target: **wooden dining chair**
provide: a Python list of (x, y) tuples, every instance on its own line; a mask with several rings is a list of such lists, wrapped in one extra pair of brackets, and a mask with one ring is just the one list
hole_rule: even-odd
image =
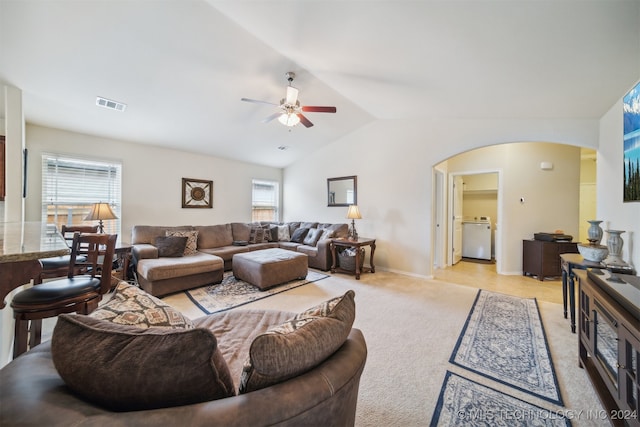
[[(47, 279), (67, 276), (69, 267), (70, 255), (61, 256), (41, 259), (42, 268), (42, 272), (40, 276), (40, 281)], [(98, 233), (98, 226), (70, 226), (62, 225), (60, 231), (63, 237), (68, 243), (69, 247), (71, 245), (75, 232), (83, 233)], [(79, 261), (83, 261), (82, 255), (79, 255)], [(78, 274), (82, 273), (80, 270)]]
[[(111, 285), (111, 275), (117, 235), (101, 234), (84, 234), (75, 232), (73, 237), (70, 258), (67, 270), (67, 277), (42, 283), (17, 293), (11, 303), (15, 321), (14, 347), (13, 354), (14, 358), (40, 343), (42, 319), (56, 316), (63, 313), (77, 312), (83, 314), (88, 314), (97, 308), (103, 294), (109, 292)], [(82, 270), (86, 274), (76, 274)]]

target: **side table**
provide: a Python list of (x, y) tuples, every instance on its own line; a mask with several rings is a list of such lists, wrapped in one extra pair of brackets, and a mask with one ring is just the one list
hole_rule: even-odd
[(122, 270), (122, 280), (128, 281), (128, 271), (130, 262), (131, 252), (132, 245), (131, 244), (118, 241), (116, 244), (115, 251), (116, 261), (118, 266), (118, 270)]
[(340, 239), (333, 239), (330, 244), (330, 251), (331, 249), (333, 263), (331, 269), (331, 273), (335, 273), (336, 271), (349, 273), (353, 273), (352, 271), (341, 268), (337, 265), (336, 247), (351, 248), (356, 248), (355, 271), (356, 280), (360, 279), (361, 270), (360, 265), (360, 248), (366, 246), (370, 246), (370, 267), (369, 269), (371, 273), (375, 273), (374, 258), (374, 254), (376, 246), (375, 241), (377, 240), (370, 238), (365, 238), (361, 237), (356, 240)]

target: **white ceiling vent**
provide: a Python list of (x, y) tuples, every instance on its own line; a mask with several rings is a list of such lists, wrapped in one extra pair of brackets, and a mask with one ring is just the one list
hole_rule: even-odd
[(119, 111), (124, 112), (127, 106), (126, 104), (111, 100), (98, 96), (96, 99), (96, 105), (102, 107)]

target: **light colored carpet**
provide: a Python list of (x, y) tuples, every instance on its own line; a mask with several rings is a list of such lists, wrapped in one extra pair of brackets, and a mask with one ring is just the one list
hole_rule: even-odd
[[(477, 288), (383, 272), (363, 274), (358, 282), (348, 275), (339, 274), (251, 303), (240, 308), (263, 308), (301, 311), (325, 300), (353, 289), (356, 295), (356, 318), (354, 326), (362, 330), (367, 341), (368, 351), (367, 363), (361, 380), (356, 420), (356, 426), (426, 426), (431, 420), (447, 370), (455, 371), (448, 362), (477, 293)], [(608, 426), (608, 421), (600, 416), (602, 408), (585, 373), (578, 365), (578, 336), (571, 333), (568, 320), (564, 319), (561, 304), (539, 302), (539, 307), (565, 407), (562, 409), (575, 426)], [(167, 302), (193, 318), (198, 317), (203, 313), (182, 293), (163, 298)], [(530, 395), (523, 393), (520, 398), (530, 399)]]

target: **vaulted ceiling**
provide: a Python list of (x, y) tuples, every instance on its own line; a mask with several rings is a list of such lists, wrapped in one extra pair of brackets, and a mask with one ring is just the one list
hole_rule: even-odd
[[(389, 0), (299, 0), (222, 1), (186, 0), (146, 1), (142, 0), (0, 0), (0, 80), (21, 89), (27, 122), (107, 137), (281, 167), (375, 120), (442, 118), (600, 118), (640, 77), (640, 0), (469, 0)], [(277, 103), (285, 94), (287, 71), (294, 71), (302, 105), (335, 105), (337, 114), (306, 113), (315, 126), (287, 128), (276, 121), (262, 124), (262, 119), (277, 111), (274, 106), (241, 102), (242, 96)], [(95, 106), (97, 95), (128, 104), (125, 113)]]

